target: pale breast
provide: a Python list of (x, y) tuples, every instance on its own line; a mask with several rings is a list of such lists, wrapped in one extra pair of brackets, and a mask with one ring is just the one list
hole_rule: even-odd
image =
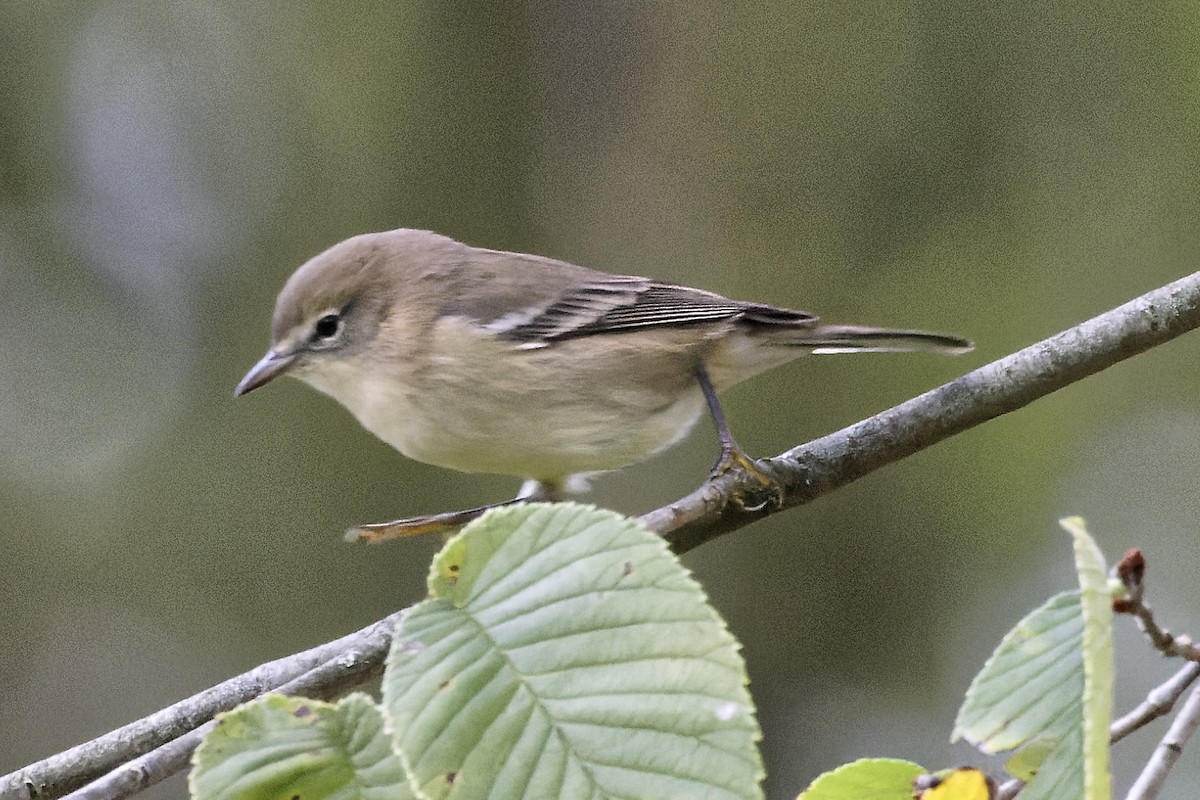
[[(572, 474), (609, 470), (639, 461), (683, 438), (702, 412), (704, 399), (688, 373), (630, 375), (631, 362), (629, 353), (604, 352), (571, 341), (539, 350), (522, 349), (479, 335), (477, 331), (445, 330), (463, 322), (440, 323), (441, 339), (417, 368), (398, 375), (384, 364), (366, 364), (356, 358), (314, 368), (299, 377), (343, 404), (370, 431), (412, 459), (462, 471), (497, 473), (544, 480), (560, 480)], [(637, 346), (633, 338), (615, 337), (624, 348)], [(678, 365), (667, 359), (662, 366), (679, 373)]]

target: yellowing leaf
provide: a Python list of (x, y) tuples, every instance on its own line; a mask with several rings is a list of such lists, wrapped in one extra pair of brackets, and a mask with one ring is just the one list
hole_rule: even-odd
[(989, 800), (993, 795), (992, 784), (980, 770), (972, 768), (960, 768), (939, 773), (931, 778), (930, 785), (916, 796), (922, 800)]

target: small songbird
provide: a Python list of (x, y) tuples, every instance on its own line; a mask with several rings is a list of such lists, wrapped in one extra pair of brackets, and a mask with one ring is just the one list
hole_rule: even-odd
[[(364, 427), (410, 458), (455, 470), (513, 475), (536, 482), (534, 496), (554, 496), (569, 488), (572, 476), (619, 468), (640, 461), (682, 439), (708, 406), (721, 437), (722, 455), (717, 470), (748, 462), (734, 443), (717, 400), (718, 391), (805, 354), (893, 351), (967, 352), (972, 344), (958, 337), (925, 332), (823, 324), (806, 312), (729, 299), (709, 292), (640, 277), (609, 274), (547, 258), (471, 247), (432, 232), (403, 229), (354, 236), (302, 264), (282, 288), (274, 312), (270, 350), (239, 383), (234, 394), (240, 396), (284, 374), (291, 374), (342, 403)], [(364, 539), (453, 526), (481, 513), (475, 509), (358, 528)]]

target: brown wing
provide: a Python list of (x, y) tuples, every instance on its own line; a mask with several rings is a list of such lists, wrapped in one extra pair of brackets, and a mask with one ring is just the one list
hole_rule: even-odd
[(712, 293), (681, 286), (654, 282), (646, 278), (612, 276), (587, 281), (566, 291), (549, 305), (532, 311), (526, 316), (514, 316), (493, 322), (489, 327), (504, 338), (529, 344), (533, 344), (601, 333), (611, 333), (669, 326), (685, 326), (740, 319), (752, 324), (798, 326), (815, 323), (815, 318), (803, 312), (737, 302)]

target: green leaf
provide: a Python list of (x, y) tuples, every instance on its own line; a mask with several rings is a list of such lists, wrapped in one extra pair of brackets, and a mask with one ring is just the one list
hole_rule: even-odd
[[(1079, 798), (1083, 800), (1097, 800), (1083, 793), (1082, 756), (1082, 732), (1081, 717), (1073, 719), (1077, 724), (1056, 741), (1032, 778), (1022, 790), (1020, 796), (1037, 800), (1062, 800), (1066, 798)], [(1081, 704), (1077, 711), (1081, 714)]]
[(1022, 800), (1058, 800), (1065, 797), (1080, 797), (1086, 800), (1107, 800), (1111, 795), (1111, 780), (1108, 770), (1109, 725), (1112, 708), (1113, 664), (1111, 594), (1107, 583), (1104, 559), (1078, 517), (1060, 521), (1073, 538), (1077, 574), (1080, 584), (1080, 610), (1082, 627), (1079, 658), (1083, 675), (1079, 702), (1071, 709), (1070, 726), (1021, 793)]
[(1011, 750), (1037, 738), (1059, 739), (1079, 720), (1083, 685), (1082, 638), (1084, 626), (1079, 592), (1073, 591), (1057, 595), (1028, 615), (1010, 631), (973, 681), (957, 716), (952, 741), (964, 739), (989, 753)]
[(763, 768), (755, 744), (759, 734), (737, 645), (699, 588), (657, 535), (614, 513), (574, 504), (530, 504), (497, 509), (468, 526), (445, 547), (430, 571), (431, 598), (414, 608), (397, 629), (383, 686), (384, 705), (394, 725), (400, 749), (423, 790), (432, 797), (468, 798), (627, 797), (682, 798), (758, 798)]
[(1089, 534), (1082, 519), (1075, 517), (1059, 521), (1063, 528), (1072, 535), (1075, 554), (1076, 569), (1081, 589), (1084, 622), (1083, 643), (1084, 687), (1082, 702), (1081, 750), (1084, 796), (1090, 800), (1107, 800), (1111, 794), (1111, 778), (1109, 767), (1110, 726), (1113, 708), (1114, 667), (1112, 595), (1108, 584), (1106, 562), (1094, 540)]
[(193, 769), (189, 779), (191, 797), (197, 800), (403, 800), (413, 797), (400, 758), (396, 756), (380, 710), (365, 696), (356, 693), (335, 704), (269, 694), (220, 716), (218, 726), (205, 737), (193, 756)]
[(1058, 800), (1065, 797), (1105, 800), (1111, 796), (1111, 781), (1108, 770), (1108, 731), (1112, 709), (1113, 666), (1111, 592), (1107, 584), (1103, 557), (1077, 517), (1061, 521), (1073, 538), (1080, 590), (1056, 596), (1024, 619), (1004, 640), (973, 682), (955, 724), (954, 738), (965, 738), (989, 753), (1033, 743), (1028, 758), (1013, 758), (1014, 768), (1031, 779), (1021, 792), (1021, 800)]
[(796, 800), (911, 800), (914, 791), (913, 780), (928, 772), (919, 765), (907, 761), (891, 759), (863, 759), (842, 766), (819, 776)]
[(1040, 738), (1031, 741), (1005, 761), (1005, 771), (1010, 775), (1024, 782), (1029, 783), (1040, 769), (1058, 742), (1052, 739)]

